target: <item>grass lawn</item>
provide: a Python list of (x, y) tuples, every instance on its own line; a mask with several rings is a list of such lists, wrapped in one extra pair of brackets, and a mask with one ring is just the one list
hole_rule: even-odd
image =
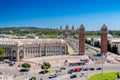
[[(90, 80), (115, 80), (117, 78), (117, 74), (116, 73), (118, 72), (111, 72), (107, 73), (99, 74), (94, 75), (87, 79)], [(120, 76), (120, 71), (119, 74)]]

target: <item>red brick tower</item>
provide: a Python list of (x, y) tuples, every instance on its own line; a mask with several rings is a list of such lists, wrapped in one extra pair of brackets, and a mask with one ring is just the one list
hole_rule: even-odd
[(107, 53), (107, 28), (105, 24), (104, 23), (101, 29), (101, 53), (107, 55), (104, 53)]
[(84, 47), (86, 46), (84, 45), (85, 39), (85, 33), (84, 35), (85, 29), (83, 24), (81, 24), (79, 30), (79, 54), (84, 54), (85, 50)]

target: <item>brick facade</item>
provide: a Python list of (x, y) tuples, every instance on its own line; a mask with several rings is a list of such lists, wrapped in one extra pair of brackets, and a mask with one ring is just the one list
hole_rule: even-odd
[(103, 53), (103, 54), (107, 53), (107, 28), (105, 24), (104, 24), (101, 29), (101, 53)]
[(83, 24), (81, 24), (79, 31), (79, 54), (84, 54), (85, 52), (85, 48), (84, 50), (85, 44), (84, 46), (85, 40), (85, 33), (84, 35), (85, 29)]

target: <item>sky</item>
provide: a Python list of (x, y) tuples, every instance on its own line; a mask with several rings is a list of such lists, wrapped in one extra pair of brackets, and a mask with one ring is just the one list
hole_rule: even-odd
[(120, 0), (0, 0), (0, 27), (18, 27), (22, 26), (26, 27), (30, 26), (31, 27), (52, 28), (59, 28), (61, 25), (64, 29), (67, 23), (71, 29), (72, 25), (74, 25), (76, 29), (77, 28), (81, 25), (79, 24), (84, 24), (86, 30), (98, 30), (103, 26), (101, 25), (106, 24), (109, 30), (116, 30), (120, 29)]

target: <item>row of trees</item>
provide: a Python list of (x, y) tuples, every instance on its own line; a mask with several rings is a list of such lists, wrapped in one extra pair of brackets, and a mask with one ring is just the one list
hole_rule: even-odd
[(90, 46), (91, 44), (91, 40), (85, 39), (85, 43), (89, 44)]
[(4, 59), (5, 57), (5, 50), (1, 48), (0, 49), (0, 60)]
[[(49, 35), (47, 34), (58, 35), (56, 34), (60, 35), (63, 34), (63, 33), (55, 29), (49, 28), (45, 28), (31, 27), (11, 27), (7, 28), (0, 28), (0, 34), (14, 34), (21, 35), (25, 35), (29, 33), (33, 33), (37, 35), (43, 35), (41, 34)], [(95, 30), (97, 31), (87, 31), (86, 30), (85, 35), (98, 35), (96, 36), (100, 35), (100, 30)], [(111, 35), (119, 37), (120, 35), (120, 30), (110, 30), (108, 31)], [(71, 35), (74, 36), (76, 34), (78, 34), (78, 32), (71, 32)]]
[[(42, 66), (41, 65), (41, 69), (49, 69), (51, 66), (51, 64), (47, 62), (44, 62)], [(24, 68), (28, 68), (28, 69), (32, 66), (28, 63), (23, 63), (22, 66)]]
[(30, 27), (13, 27), (9, 28), (0, 28), (0, 34), (13, 34), (14, 36), (14, 34), (18, 36), (25, 36), (26, 34), (33, 33), (37, 35), (42, 35), (43, 34), (48, 35), (49, 34), (56, 35), (60, 33), (61, 32), (57, 32), (56, 29), (44, 28)]
[(108, 41), (108, 47), (107, 45), (108, 51), (112, 52), (116, 54), (118, 54), (118, 46), (117, 48), (116, 44), (112, 46), (111, 47), (111, 43), (110, 45)]
[(99, 41), (95, 41), (94, 44), (95, 47), (99, 47), (100, 49), (100, 42)]
[[(41, 65), (41, 69), (43, 69), (43, 73), (47, 73), (49, 68), (51, 67), (51, 64), (47, 62), (45, 62)], [(22, 67), (26, 69), (30, 69), (31, 65), (28, 63), (24, 63), (23, 62)]]

